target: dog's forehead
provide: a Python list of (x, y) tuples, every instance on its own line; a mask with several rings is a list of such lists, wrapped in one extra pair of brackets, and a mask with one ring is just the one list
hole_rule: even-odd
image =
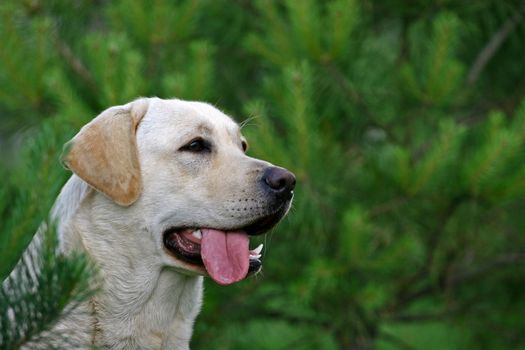
[(216, 133), (229, 138), (239, 139), (240, 135), (240, 129), (237, 123), (231, 118), (213, 106), (209, 104), (201, 102), (192, 102), (173, 99), (169, 100), (154, 99), (150, 104), (149, 108), (146, 115), (141, 123), (147, 128), (154, 128), (164, 133), (168, 133), (173, 136), (191, 133), (212, 134)]

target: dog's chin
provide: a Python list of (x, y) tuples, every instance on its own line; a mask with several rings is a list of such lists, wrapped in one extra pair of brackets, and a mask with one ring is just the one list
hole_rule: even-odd
[(190, 277), (201, 276), (207, 276), (206, 270), (204, 266), (185, 262), (181, 259), (177, 258), (174, 254), (170, 252), (165, 248), (166, 252), (166, 257), (165, 266), (169, 268), (174, 270), (179, 273)]
[[(286, 214), (291, 203), (286, 203), (274, 213), (260, 217), (238, 226), (222, 227), (212, 227), (196, 224), (191, 227), (171, 227), (163, 232), (163, 246), (171, 266), (181, 273), (189, 275), (198, 275), (209, 276), (201, 254), (202, 232), (207, 230), (220, 231), (227, 235), (233, 233), (250, 236), (260, 235), (265, 233), (272, 229)], [(262, 267), (261, 255), (262, 245), (248, 251), (249, 255), (248, 271), (245, 277), (256, 274), (261, 271)]]

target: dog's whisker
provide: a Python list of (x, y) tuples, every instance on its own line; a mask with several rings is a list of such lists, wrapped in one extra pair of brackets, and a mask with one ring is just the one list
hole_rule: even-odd
[(239, 123), (239, 128), (242, 130), (245, 126), (252, 125), (257, 125), (255, 124), (248, 124), (252, 121), (258, 118), (258, 116), (253, 116), (249, 117), (243, 121)]

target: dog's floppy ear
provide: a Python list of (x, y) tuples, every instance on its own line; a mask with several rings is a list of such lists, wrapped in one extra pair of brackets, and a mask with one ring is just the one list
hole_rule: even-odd
[(61, 159), (64, 165), (71, 170), (78, 176), (98, 191), (103, 193), (119, 205), (128, 206), (136, 201), (142, 190), (142, 184), (136, 139), (136, 130), (139, 123), (146, 112), (149, 104), (148, 99), (140, 99), (126, 105), (113, 107), (104, 111), (81, 129), (77, 135), (65, 145)]

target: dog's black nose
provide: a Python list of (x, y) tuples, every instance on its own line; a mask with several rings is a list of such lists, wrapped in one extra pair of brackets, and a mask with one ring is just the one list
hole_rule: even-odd
[(295, 187), (296, 181), (294, 174), (287, 170), (282, 168), (276, 167), (270, 167), (265, 170), (262, 179), (267, 186), (280, 197), (288, 196), (289, 197)]

